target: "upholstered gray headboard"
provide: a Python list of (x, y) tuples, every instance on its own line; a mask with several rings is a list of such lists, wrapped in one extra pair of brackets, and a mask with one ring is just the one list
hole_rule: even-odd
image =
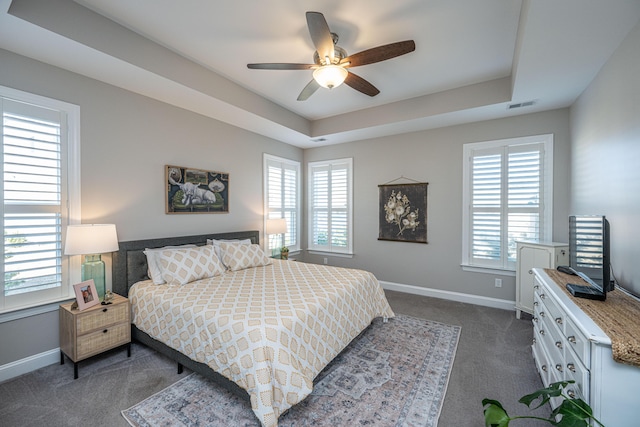
[(249, 239), (254, 243), (259, 244), (259, 231), (240, 231), (223, 233), (173, 237), (131, 241), (119, 242), (119, 250), (113, 254), (112, 261), (112, 288), (113, 292), (124, 296), (128, 296), (129, 288), (134, 284), (139, 281), (148, 279), (147, 270), (147, 261), (143, 251), (147, 248), (155, 248), (173, 245), (178, 245), (191, 244), (202, 245), (206, 244), (207, 239)]

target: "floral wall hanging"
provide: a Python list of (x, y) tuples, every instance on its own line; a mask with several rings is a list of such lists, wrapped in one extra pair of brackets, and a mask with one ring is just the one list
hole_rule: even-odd
[(423, 243), (427, 243), (427, 191), (428, 183), (412, 183), (408, 184), (379, 185), (379, 235), (378, 240), (384, 240)]

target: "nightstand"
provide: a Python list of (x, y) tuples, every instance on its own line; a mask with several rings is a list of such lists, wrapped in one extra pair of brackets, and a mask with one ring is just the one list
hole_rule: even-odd
[(78, 362), (120, 346), (127, 346), (127, 358), (131, 353), (131, 343), (130, 306), (127, 298), (114, 294), (114, 299), (111, 304), (94, 306), (85, 310), (72, 309), (72, 302), (61, 305), (59, 310), (61, 362), (63, 365), (65, 355), (74, 362), (74, 379), (78, 379)]

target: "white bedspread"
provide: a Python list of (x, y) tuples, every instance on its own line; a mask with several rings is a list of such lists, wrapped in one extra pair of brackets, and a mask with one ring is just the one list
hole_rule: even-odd
[(376, 278), (370, 272), (289, 261), (275, 260), (272, 265), (247, 269), (178, 286), (155, 285), (150, 281), (137, 283), (130, 291), (134, 324), (149, 335), (195, 360), (206, 364), (248, 391), (253, 411), (264, 426), (276, 426), (278, 417), (289, 408), (302, 400), (312, 391), (313, 379), (332, 359), (376, 317), (394, 317), (393, 313)]

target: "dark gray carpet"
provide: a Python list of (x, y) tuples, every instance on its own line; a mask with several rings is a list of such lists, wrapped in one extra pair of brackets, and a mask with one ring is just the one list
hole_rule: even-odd
[[(513, 312), (394, 292), (386, 292), (390, 303), (395, 312), (463, 327), (439, 423), (441, 427), (484, 426), (481, 401), (485, 397), (500, 400), (511, 415), (527, 413), (527, 407), (516, 402), (518, 398), (541, 387), (541, 382), (536, 372), (531, 352), (532, 328), (530, 320), (517, 320)], [(73, 381), (73, 365), (68, 362), (63, 365), (56, 364), (0, 384), (0, 423), (3, 427), (24, 426), (129, 426), (119, 412), (143, 400), (185, 376), (189, 371), (177, 376), (175, 363), (142, 346), (133, 345), (132, 357), (128, 359), (124, 350), (111, 352), (80, 363), (80, 379)], [(517, 426), (541, 426), (545, 424), (521, 422)]]

